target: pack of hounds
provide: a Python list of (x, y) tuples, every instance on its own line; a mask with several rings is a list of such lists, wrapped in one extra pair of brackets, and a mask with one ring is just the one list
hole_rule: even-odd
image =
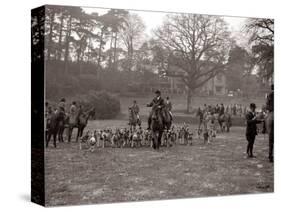
[[(115, 148), (129, 148), (148, 147), (152, 147), (153, 139), (151, 131), (147, 130), (143, 130), (141, 127), (136, 129), (120, 128), (113, 129), (109, 128), (101, 130), (96, 130), (92, 131), (88, 130), (85, 135), (80, 138), (79, 143), (79, 150), (86, 149), (92, 152), (97, 148), (104, 148), (108, 147)], [(193, 138), (194, 134), (190, 128), (189, 124), (184, 123), (183, 126), (172, 126), (169, 130), (165, 130), (162, 135), (161, 146), (170, 147), (178, 144), (185, 145), (193, 145)], [(208, 131), (204, 131), (203, 129), (197, 129), (196, 133), (199, 140), (202, 136), (204, 144), (207, 143), (211, 143), (212, 139), (216, 136), (216, 130), (212, 129)]]

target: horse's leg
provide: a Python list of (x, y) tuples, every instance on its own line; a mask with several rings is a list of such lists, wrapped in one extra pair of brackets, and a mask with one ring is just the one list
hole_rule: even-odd
[(61, 142), (62, 142), (61, 139), (61, 133), (60, 135), (61, 131), (61, 128), (59, 126), (57, 135), (58, 137), (58, 141)]
[(64, 128), (65, 130), (64, 124), (61, 128), (60, 137), (61, 135), (61, 141), (64, 142), (63, 133), (64, 135)]
[(76, 142), (78, 142), (78, 139), (82, 137), (84, 128), (84, 126), (78, 126), (77, 134), (76, 138)]
[(68, 142), (71, 142), (71, 139), (73, 128), (72, 126), (69, 126), (68, 135)]
[(57, 132), (54, 132), (53, 135), (53, 142), (55, 149), (56, 147), (56, 142)]
[(159, 132), (158, 135), (158, 149), (159, 149), (161, 141), (162, 135), (163, 132)]
[(49, 140), (50, 142), (51, 136), (52, 134), (50, 129), (49, 128), (47, 135), (46, 144), (46, 148), (48, 148)]

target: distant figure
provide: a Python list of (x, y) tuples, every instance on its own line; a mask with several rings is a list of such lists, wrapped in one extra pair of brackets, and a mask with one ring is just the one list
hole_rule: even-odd
[(219, 110), (219, 116), (220, 116), (224, 115), (225, 111), (225, 109), (223, 103), (221, 103)]
[(235, 103), (233, 106), (233, 115), (236, 116), (237, 112), (237, 105)]
[(139, 116), (140, 109), (138, 105), (136, 99), (135, 101), (134, 99), (133, 104), (131, 107), (132, 111), (136, 114), (138, 122), (140, 119), (140, 114)]
[(218, 104), (216, 104), (214, 113), (219, 114), (220, 112), (220, 108)]
[(227, 105), (225, 109), (225, 112), (228, 113), (229, 113), (229, 105)]
[(201, 128), (201, 124), (202, 126), (204, 114), (200, 107), (199, 107), (197, 111), (196, 116), (199, 117), (199, 121), (198, 130), (202, 129)]
[(76, 124), (77, 126), (77, 115), (78, 111), (77, 106), (75, 101), (73, 101), (70, 107), (69, 114), (69, 122), (70, 124), (75, 126)]
[(173, 119), (172, 112), (171, 113), (172, 108), (172, 104), (169, 98), (170, 97), (166, 97), (166, 100), (165, 105), (168, 112), (171, 118), (171, 121)]
[(204, 104), (203, 111), (202, 110), (203, 114), (206, 112), (207, 112), (208, 108), (206, 104)]
[(62, 98), (58, 104), (58, 109), (60, 113), (60, 111), (64, 113), (65, 113), (65, 108), (66, 102), (65, 98)]
[[(152, 109), (149, 115), (148, 120), (148, 126), (147, 130), (150, 130), (151, 128), (151, 126), (152, 118), (156, 118), (156, 111), (157, 107), (159, 109), (163, 109), (161, 108), (165, 107), (164, 99), (161, 97), (161, 93), (158, 89), (155, 93), (156, 96), (155, 97), (152, 101), (151, 103), (147, 104), (147, 107), (152, 107)], [(162, 114), (161, 112), (160, 114)]]
[(266, 126), (269, 136), (269, 161), (272, 162), (273, 162), (274, 156), (273, 157), (274, 141), (274, 115), (273, 117), (274, 111), (274, 87), (275, 86), (271, 85), (271, 91), (267, 97), (266, 102), (266, 110), (268, 110), (268, 114), (266, 122), (267, 126)]
[(246, 124), (247, 122), (246, 131), (246, 138), (248, 142), (247, 148), (246, 153), (247, 151), (248, 158), (252, 158), (256, 156), (253, 155), (253, 148), (255, 140), (255, 138), (257, 134), (257, 124), (260, 123), (261, 123), (261, 121), (257, 119), (255, 109), (256, 109), (256, 105), (253, 103), (251, 103), (250, 106), (250, 110), (246, 115)]

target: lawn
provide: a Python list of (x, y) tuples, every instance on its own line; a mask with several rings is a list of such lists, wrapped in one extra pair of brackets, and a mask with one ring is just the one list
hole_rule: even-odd
[[(246, 143), (244, 133), (244, 128), (238, 127), (233, 127), (230, 133), (220, 134), (212, 144), (204, 145), (202, 140), (195, 138), (192, 146), (177, 145), (169, 148), (164, 147), (157, 152), (148, 147), (136, 148), (113, 148), (97, 149), (93, 152), (79, 151), (77, 143), (59, 143), (57, 150), (51, 146), (46, 151), (45, 161), (46, 165), (46, 202), (48, 206), (69, 204), (73, 205), (81, 204), (149, 200), (211, 196), (274, 192), (273, 165), (267, 161), (268, 145), (262, 134), (257, 137), (254, 151), (257, 157), (253, 159), (246, 159), (245, 154)], [(91, 121), (87, 127), (90, 130), (107, 127), (125, 127), (127, 121), (109, 120), (107, 121)]]

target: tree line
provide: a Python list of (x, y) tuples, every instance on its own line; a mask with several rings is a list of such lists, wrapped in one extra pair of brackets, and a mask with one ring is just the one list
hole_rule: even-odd
[[(224, 73), (228, 79), (227, 84), (229, 90), (241, 89), (248, 90), (249, 88), (243, 86), (243, 78), (250, 75), (253, 69), (256, 70), (258, 79), (263, 82), (273, 77), (274, 23), (272, 19), (248, 19), (244, 27), (249, 36), (248, 46), (239, 46), (229, 31), (228, 25), (223, 18), (218, 16), (187, 14), (170, 14), (165, 17), (162, 24), (156, 28), (151, 36), (145, 36), (145, 25), (141, 17), (136, 13), (127, 10), (117, 9), (109, 9), (104, 13), (86, 13), (81, 7), (51, 6), (46, 6), (44, 19), (45, 51), (45, 57), (47, 68), (47, 95), (52, 96), (59, 93), (71, 93), (78, 90), (85, 92), (90, 89), (99, 90), (105, 89), (114, 92), (121, 92), (134, 83), (152, 84), (163, 77), (169, 77), (176, 78), (185, 85), (187, 92), (187, 111), (188, 111), (193, 97), (198, 89), (217, 74)], [(32, 24), (34, 30), (37, 24)], [(36, 41), (36, 36), (32, 39)]]

